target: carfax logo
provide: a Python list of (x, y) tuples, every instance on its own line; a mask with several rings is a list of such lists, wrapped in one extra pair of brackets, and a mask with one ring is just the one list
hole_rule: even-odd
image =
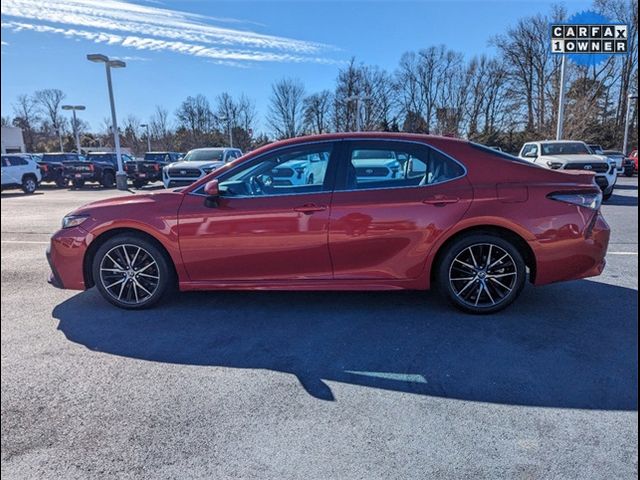
[(628, 26), (624, 24), (555, 24), (551, 26), (551, 49), (553, 53), (584, 54), (626, 54), (628, 51)]

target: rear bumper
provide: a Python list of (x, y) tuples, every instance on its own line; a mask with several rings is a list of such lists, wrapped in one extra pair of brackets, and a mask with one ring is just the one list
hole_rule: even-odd
[(93, 172), (65, 172), (64, 177), (69, 180), (74, 181), (72, 180), (93, 181), (98, 181)]
[(601, 275), (606, 265), (606, 255), (610, 237), (610, 227), (598, 211), (581, 233), (570, 238), (558, 238), (543, 243), (539, 242), (534, 249), (536, 257), (536, 272), (535, 285), (541, 285), (568, 280), (573, 280)]
[(128, 175), (131, 180), (137, 180), (149, 182), (153, 182), (157, 181), (162, 180), (162, 176), (161, 172), (136, 172)]

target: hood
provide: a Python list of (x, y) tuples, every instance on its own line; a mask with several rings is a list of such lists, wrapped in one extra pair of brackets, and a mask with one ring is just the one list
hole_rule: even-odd
[(559, 162), (564, 164), (569, 163), (574, 163), (597, 162), (608, 163), (608, 158), (602, 155), (588, 154), (573, 154), (569, 155), (550, 155), (542, 156), (538, 157), (537, 162), (544, 161), (552, 161)]
[(172, 168), (202, 168), (211, 167), (218, 168), (225, 163), (221, 161), (181, 161), (179, 162), (175, 162), (168, 165), (167, 167)]
[(105, 208), (127, 206), (132, 206), (130, 207), (146, 204), (150, 206), (159, 201), (167, 199), (169, 197), (179, 198), (180, 193), (169, 190), (164, 190), (142, 194), (132, 194), (114, 197), (93, 202), (84, 205), (69, 213), (72, 214), (77, 214), (90, 213), (96, 210)]

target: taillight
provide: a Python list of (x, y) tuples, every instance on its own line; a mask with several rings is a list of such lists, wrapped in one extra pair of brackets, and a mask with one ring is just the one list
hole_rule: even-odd
[(160, 170), (160, 165), (156, 164), (154, 164), (154, 168), (156, 172)]
[(94, 166), (93, 164), (89, 164), (89, 169), (90, 171), (94, 171)]
[(602, 192), (589, 191), (587, 192), (557, 192), (551, 193), (546, 197), (552, 200), (563, 202), (587, 208), (594, 210), (598, 210), (600, 207), (602, 202), (603, 196)]

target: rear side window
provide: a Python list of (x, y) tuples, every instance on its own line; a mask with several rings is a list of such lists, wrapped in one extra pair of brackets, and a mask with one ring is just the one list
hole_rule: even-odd
[(15, 156), (11, 156), (10, 158), (9, 156), (9, 165), (12, 166), (23, 166), (28, 165), (28, 161), (23, 158)]
[(372, 142), (362, 141), (354, 143), (348, 150), (348, 161), (343, 177), (343, 181), (339, 183), (338, 189), (349, 190), (427, 186), (444, 182), (463, 176), (465, 172), (464, 168), (456, 161), (440, 152), (427, 146), (413, 143), (376, 141)]
[[(504, 160), (510, 161), (531, 166), (539, 166), (534, 163), (504, 152), (498, 151), (477, 143), (470, 143), (469, 145), (473, 148), (482, 152)], [(526, 144), (523, 148), (522, 155), (524, 156), (525, 152)], [(537, 147), (535, 144), (531, 144), (531, 146), (535, 147), (537, 152)]]

